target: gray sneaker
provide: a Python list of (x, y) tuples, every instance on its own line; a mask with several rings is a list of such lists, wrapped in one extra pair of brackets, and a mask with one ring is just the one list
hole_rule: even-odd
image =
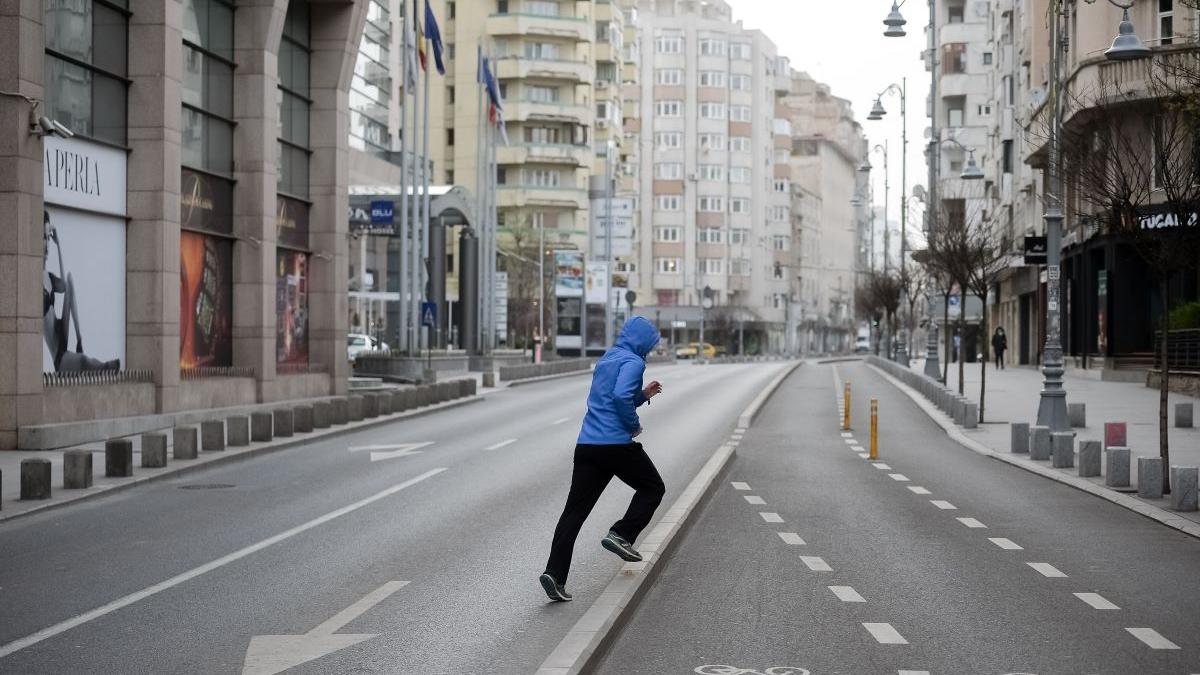
[(601, 543), (603, 547), (628, 562), (638, 562), (643, 560), (643, 556), (633, 548), (630, 542), (614, 532), (610, 531), (602, 541)]
[(549, 573), (543, 573), (539, 578), (540, 583), (550, 600), (558, 602), (570, 602), (574, 597), (566, 591), (563, 585), (558, 583)]

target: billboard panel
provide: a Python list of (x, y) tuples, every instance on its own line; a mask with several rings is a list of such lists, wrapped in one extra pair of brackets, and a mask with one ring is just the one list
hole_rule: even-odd
[(180, 368), (228, 366), (232, 364), (232, 315), (233, 295), (232, 272), (232, 240), (210, 236), (190, 231), (182, 231), (181, 237), (180, 286), (181, 293), (180, 340)]
[(560, 251), (555, 253), (555, 295), (560, 298), (571, 297), (582, 297), (584, 286), (584, 260), (582, 252), (576, 251)]
[(278, 364), (308, 364), (308, 341), (308, 255), (299, 251), (278, 250), (276, 276), (276, 355)]
[(586, 266), (587, 273), (585, 283), (585, 299), (588, 304), (604, 304), (608, 298), (609, 278), (608, 272), (609, 266), (606, 262), (589, 261)]

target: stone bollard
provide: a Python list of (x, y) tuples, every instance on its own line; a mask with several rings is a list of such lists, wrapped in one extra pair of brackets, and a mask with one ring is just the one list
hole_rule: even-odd
[(464, 396), (474, 396), (477, 394), (478, 384), (474, 378), (471, 378), (464, 380), (465, 385), (464, 390), (465, 391)]
[(978, 410), (978, 404), (972, 401), (968, 401), (965, 403), (963, 427), (967, 429), (973, 429), (977, 428), (979, 415)]
[(438, 376), (436, 369), (430, 369), (426, 368), (428, 369), (423, 369), (422, 378), (422, 383), (428, 383), (432, 384), (437, 382)]
[(363, 397), (359, 395), (347, 396), (347, 420), (351, 422), (360, 421), (364, 418), (364, 410)]
[(1193, 414), (1194, 410), (1193, 403), (1188, 402), (1186, 403), (1177, 403), (1175, 406), (1175, 428), (1193, 428)]
[(482, 386), (488, 388), (492, 388), (496, 387), (496, 371), (484, 371), (482, 374)]
[(406, 402), (405, 390), (401, 389), (396, 389), (391, 394), (391, 409), (393, 413), (399, 413), (407, 411)]
[(1138, 472), (1138, 496), (1147, 499), (1159, 499), (1163, 497), (1163, 487), (1162, 483), (1163, 473), (1163, 461), (1161, 457), (1139, 457), (1137, 462)]
[(437, 384), (438, 392), (438, 402), (446, 402), (454, 399), (457, 391), (457, 384), (452, 382), (446, 382)]
[(1131, 453), (1128, 447), (1111, 447), (1105, 450), (1106, 461), (1105, 476), (1105, 485), (1109, 487), (1128, 487), (1130, 483), (1130, 461)]
[(51, 464), (49, 460), (42, 458), (28, 458), (20, 461), (20, 500), (44, 500), (51, 498)]
[(406, 410), (413, 410), (419, 407), (419, 399), (418, 390), (415, 388), (410, 388), (404, 391), (404, 406)]
[(198, 456), (198, 432), (196, 426), (183, 426), (173, 428), (172, 432), (173, 440), (173, 458), (179, 460), (196, 459)]
[(141, 468), (162, 468), (167, 466), (167, 438), (165, 433), (154, 432), (142, 434), (141, 439)]
[(1086, 403), (1068, 403), (1068, 417), (1071, 428), (1082, 428), (1086, 427)]
[(201, 423), (201, 449), (205, 451), (224, 451), (226, 447), (224, 420), (208, 420)]
[(314, 411), (313, 406), (305, 404), (296, 406), (292, 409), (294, 424), (294, 431), (297, 433), (307, 433), (312, 432), (314, 425), (313, 421)]
[(332, 404), (328, 401), (318, 401), (313, 404), (313, 429), (321, 429), (330, 428), (332, 421)]
[(227, 442), (230, 447), (239, 447), (249, 445), (251, 437), (250, 430), (250, 420), (249, 416), (243, 415), (235, 415), (226, 418), (226, 424)]
[(251, 414), (251, 440), (255, 442), (268, 442), (272, 440), (273, 436), (273, 416), (271, 412), (265, 411), (256, 411)]
[(1030, 459), (1043, 461), (1051, 459), (1051, 433), (1049, 427), (1035, 425), (1030, 427)]
[(1079, 442), (1078, 459), (1078, 475), (1081, 477), (1097, 477), (1101, 475), (1101, 445), (1099, 441), (1091, 440), (1087, 440)]
[(1052, 456), (1052, 466), (1055, 468), (1070, 468), (1074, 467), (1074, 433), (1070, 432), (1056, 432), (1051, 434)]
[(128, 439), (113, 439), (105, 442), (105, 477), (131, 477), (133, 473), (133, 452), (132, 441)]
[(965, 410), (965, 401), (959, 397), (955, 397), (952, 402), (951, 415), (955, 424), (959, 426), (962, 426), (964, 420)]
[(342, 425), (347, 423), (348, 419), (348, 399), (345, 397), (338, 397), (330, 400), (331, 410), (331, 423), (335, 425)]
[(373, 418), (379, 416), (378, 403), (378, 399), (377, 395), (369, 393), (362, 397), (362, 414), (363, 418)]
[(1183, 512), (1198, 511), (1198, 484), (1200, 484), (1200, 469), (1193, 467), (1172, 466), (1170, 470), (1171, 486), (1172, 491), (1170, 499), (1172, 510)]
[(294, 414), (292, 410), (288, 408), (278, 408), (273, 411), (273, 417), (274, 433), (275, 437), (292, 437), (294, 428)]
[(83, 489), (93, 486), (93, 457), (91, 452), (86, 450), (69, 450), (64, 453), (63, 478), (63, 488), (68, 489)]
[(384, 392), (377, 395), (377, 406), (379, 415), (384, 416), (392, 414), (393, 410), (393, 397), (391, 392)]
[(1109, 422), (1104, 424), (1104, 447), (1127, 447), (1127, 430), (1125, 422)]
[(1009, 425), (1011, 438), (1010, 443), (1010, 452), (1020, 454), (1029, 454), (1029, 429), (1030, 425), (1027, 423), (1013, 423)]
[(421, 385), (417, 385), (414, 389), (416, 407), (424, 407), (430, 404), (430, 395), (428, 387)]

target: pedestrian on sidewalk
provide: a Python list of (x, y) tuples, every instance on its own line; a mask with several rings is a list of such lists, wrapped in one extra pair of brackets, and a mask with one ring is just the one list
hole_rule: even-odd
[(995, 331), (991, 339), (991, 342), (995, 356), (995, 368), (999, 370), (1004, 368), (1004, 354), (1008, 347), (1006, 334), (1002, 326), (998, 326)]
[(569, 601), (573, 597), (564, 589), (576, 539), (583, 524), (614, 475), (634, 489), (635, 493), (624, 517), (612, 525), (600, 545), (626, 561), (639, 561), (643, 558), (631, 545), (649, 522), (665, 491), (665, 486), (657, 470), (640, 443), (633, 441), (643, 432), (635, 409), (662, 391), (662, 385), (655, 380), (643, 388), (645, 358), (661, 339), (658, 330), (645, 318), (636, 316), (625, 324), (617, 341), (595, 365), (585, 415), (575, 449), (572, 478), (566, 504), (554, 532), (549, 559), (539, 581), (550, 600)]

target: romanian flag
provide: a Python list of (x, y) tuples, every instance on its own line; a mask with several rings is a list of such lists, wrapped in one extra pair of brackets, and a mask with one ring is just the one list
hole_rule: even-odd
[(422, 70), (427, 72), (427, 58), (424, 34), (419, 16), (417, 7), (418, 3), (414, 1), (412, 2), (413, 10), (413, 20), (416, 32), (416, 39), (419, 62)]

